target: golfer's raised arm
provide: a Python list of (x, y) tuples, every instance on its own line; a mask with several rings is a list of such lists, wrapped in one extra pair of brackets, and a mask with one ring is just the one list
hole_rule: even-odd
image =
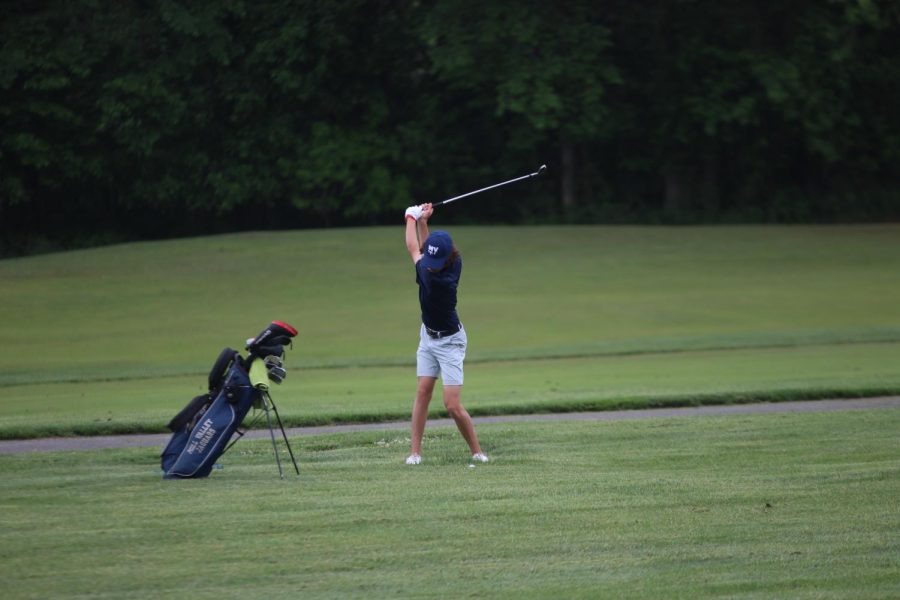
[(433, 213), (433, 207), (431, 203), (421, 204), (422, 213), (417, 222), (418, 239), (420, 240), (420, 248), (429, 235), (428, 220)]
[(414, 263), (418, 262), (422, 255), (417, 235), (418, 221), (422, 214), (421, 209), (417, 206), (412, 206), (406, 209), (405, 218), (405, 238), (406, 246)]

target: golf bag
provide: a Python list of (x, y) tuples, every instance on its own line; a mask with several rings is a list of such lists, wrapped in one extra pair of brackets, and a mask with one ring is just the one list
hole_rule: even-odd
[(225, 348), (215, 362), (208, 376), (208, 392), (192, 399), (167, 425), (173, 434), (160, 456), (164, 478), (200, 478), (208, 476), (219, 457), (233, 444), (232, 438), (236, 433), (239, 438), (245, 433), (240, 429), (249, 411), (254, 408), (264, 412), (267, 418), (280, 474), (283, 478), (269, 410), (273, 410), (298, 475), (299, 471), (276, 408), (268, 393), (268, 382), (281, 383), (287, 374), (283, 366), (284, 347), (298, 331), (284, 322), (274, 321), (256, 337), (249, 340), (246, 346), (249, 355), (245, 358), (232, 348)]

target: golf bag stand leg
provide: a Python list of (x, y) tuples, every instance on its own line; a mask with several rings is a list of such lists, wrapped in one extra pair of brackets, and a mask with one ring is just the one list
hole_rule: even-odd
[(283, 472), (275, 440), (274, 430), (269, 413), (270, 406), (275, 415), (277, 421), (297, 475), (300, 474), (298, 466), (281, 419), (274, 402), (267, 391), (262, 391), (261, 394), (263, 408), (265, 412), (268, 425), (278, 467), (281, 478), (284, 478)]

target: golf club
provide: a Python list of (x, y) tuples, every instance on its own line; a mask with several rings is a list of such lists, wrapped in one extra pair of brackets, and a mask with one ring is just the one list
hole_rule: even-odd
[(456, 200), (502, 186), (507, 185), (522, 180), (538, 176), (544, 173), (547, 169), (546, 165), (541, 165), (538, 171), (516, 178), (489, 186), (438, 202), (431, 204), (436, 207), (443, 204), (447, 204)]

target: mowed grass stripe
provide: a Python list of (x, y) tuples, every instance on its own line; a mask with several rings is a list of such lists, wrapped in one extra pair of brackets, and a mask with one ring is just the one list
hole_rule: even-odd
[(900, 452), (895, 442), (900, 410), (886, 409), (843, 413), (788, 414), (607, 423), (499, 424), (482, 426), (479, 431), (493, 462), (470, 470), (459, 434), (447, 428), (426, 432), (423, 466), (410, 469), (401, 463), (409, 446), (405, 431), (371, 432), (294, 439), (303, 474), (279, 481), (268, 442), (241, 442), (207, 481), (164, 482), (156, 469), (155, 448), (0, 457), (2, 511), (0, 561), (5, 597), (103, 597), (156, 598), (188, 593), (194, 599), (253, 596), (271, 598), (397, 597), (664, 598), (773, 597), (896, 598), (900, 560), (900, 516), (895, 509), (900, 486)]
[[(483, 360), (739, 346), (826, 342), (897, 340), (900, 329), (900, 283), (893, 275), (900, 271), (900, 225), (814, 227), (453, 227), (452, 233), (465, 258), (459, 309), (470, 336), (473, 360)], [(393, 365), (408, 360), (416, 338), (419, 315), (414, 274), (402, 241), (402, 227), (241, 234), (133, 244), (0, 261), (0, 376), (4, 383), (202, 373), (223, 346), (239, 347), (273, 318), (295, 323), (301, 332), (292, 357), (294, 366)]]
[[(900, 225), (812, 227), (460, 227), (452, 229), (465, 261), (459, 309), (470, 338), (466, 402), (477, 414), (592, 408), (629, 403), (697, 401), (890, 393), (897, 389), (896, 361), (900, 322), (900, 253), (896, 252)], [(295, 424), (391, 419), (407, 414), (419, 316), (413, 272), (398, 227), (242, 234), (124, 245), (0, 261), (0, 386), (0, 436), (158, 430), (191, 396), (204, 390), (205, 374), (223, 346), (238, 348), (273, 318), (297, 324), (301, 333), (288, 357), (289, 382), (275, 393)]]
[[(698, 352), (666, 354), (511, 361), (468, 365), (463, 395), (465, 405), (472, 414), (483, 415), (611, 409), (882, 395), (900, 393), (900, 343)], [(40, 384), (8, 388), (0, 409), (0, 437), (8, 439), (61, 435), (89, 435), (164, 431), (164, 424), (195, 395), (205, 392), (206, 377), (191, 377), (69, 384)], [(414, 364), (401, 367), (291, 370), (283, 386), (273, 386), (272, 395), (286, 424), (311, 425), (408, 419), (415, 387)], [(443, 415), (439, 384), (430, 410), (433, 416)]]
[[(690, 338), (644, 340), (615, 343), (602, 343), (566, 348), (550, 348), (526, 349), (504, 353), (487, 354), (474, 352), (467, 353), (466, 364), (487, 364), (520, 360), (527, 361), (553, 359), (629, 356), (707, 351), (725, 352), (738, 350), (798, 348), (828, 345), (865, 345), (877, 343), (891, 344), (900, 342), (900, 330), (888, 328), (880, 330), (851, 330), (824, 332), (783, 333), (758, 336)], [(102, 368), (92, 372), (82, 369), (70, 372), (60, 371), (38, 374), (30, 373), (0, 373), (0, 384), (8, 386), (61, 383), (82, 383), (139, 380), (187, 376), (202, 377), (208, 375), (208, 370), (193, 371), (191, 367), (171, 365), (153, 368), (118, 369), (115, 376)], [(289, 347), (290, 367), (295, 370), (377, 368), (404, 366), (409, 365), (409, 357), (391, 360), (360, 360), (320, 362), (296, 360)]]

